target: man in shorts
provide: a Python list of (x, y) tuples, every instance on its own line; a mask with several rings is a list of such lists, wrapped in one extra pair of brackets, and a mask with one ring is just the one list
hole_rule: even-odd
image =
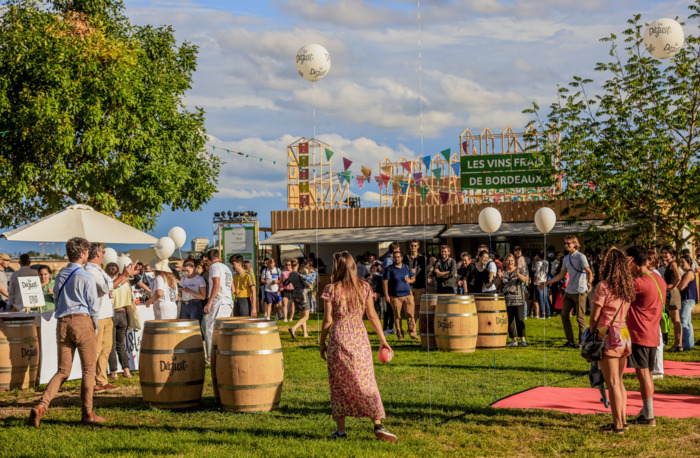
[(275, 261), (273, 258), (269, 258), (266, 262), (266, 267), (262, 272), (260, 281), (263, 286), (263, 298), (265, 318), (269, 319), (273, 310), (276, 310), (276, 306), (280, 302), (279, 289), (281, 270), (275, 266)]
[(635, 369), (636, 374), (639, 381), (643, 405), (640, 415), (630, 423), (642, 425), (656, 426), (653, 410), (654, 383), (652, 373), (658, 346), (660, 342), (659, 325), (663, 309), (663, 300), (666, 296), (666, 284), (661, 276), (647, 268), (647, 250), (636, 247), (631, 247), (626, 250), (632, 272), (635, 277), (635, 298), (631, 304), (627, 318), (627, 325), (632, 342), (632, 354), (628, 357), (627, 366)]

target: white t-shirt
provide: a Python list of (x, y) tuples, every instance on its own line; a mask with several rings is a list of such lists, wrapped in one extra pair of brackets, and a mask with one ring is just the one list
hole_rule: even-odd
[(195, 291), (200, 292), (200, 287), (206, 287), (206, 283), (203, 277), (199, 275), (195, 275), (191, 278), (186, 276), (182, 279), (181, 284), (183, 289), (182, 298), (183, 301), (188, 301), (197, 300), (197, 298), (188, 292), (184, 291), (184, 288), (188, 288)]
[[(264, 281), (270, 283), (275, 280), (279, 280), (281, 272), (279, 268), (275, 267), (272, 270), (265, 268), (262, 275)], [(266, 284), (263, 291), (273, 293), (279, 291), (279, 284)]]
[(224, 264), (220, 262), (216, 262), (211, 265), (209, 271), (209, 296), (211, 296), (211, 288), (213, 284), (213, 278), (220, 278), (219, 291), (214, 299), (222, 304), (233, 304), (233, 301), (231, 292), (231, 288), (233, 276), (230, 269)]
[(162, 290), (163, 294), (158, 300), (153, 303), (155, 318), (159, 320), (162, 319), (177, 319), (177, 286), (171, 289), (166, 280), (161, 276), (156, 276), (154, 280), (154, 286), (153, 291)]
[[(487, 268), (489, 273), (493, 273), (493, 278), (495, 279), (498, 271), (498, 267), (496, 263), (492, 260), (489, 260), (487, 265), (486, 268)], [(482, 287), (482, 292), (487, 292), (496, 291), (496, 287), (493, 281), (490, 287)]]

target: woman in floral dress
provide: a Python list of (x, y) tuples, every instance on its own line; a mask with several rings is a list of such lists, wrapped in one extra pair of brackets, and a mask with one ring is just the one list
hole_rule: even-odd
[[(346, 438), (345, 425), (345, 417), (369, 417), (374, 424), (374, 435), (379, 439), (391, 442), (397, 442), (397, 438), (382, 426), (381, 419), (385, 418), (385, 413), (375, 378), (371, 347), (362, 316), (366, 314), (381, 342), (380, 349), (386, 348), (391, 350), (382, 331), (382, 327), (374, 307), (371, 286), (358, 278), (356, 265), (351, 253), (341, 252), (334, 255), (334, 269), (330, 284), (325, 288), (321, 298), (325, 300), (325, 305), (320, 348), (321, 358), (327, 361), (331, 395), (332, 415), (337, 424), (337, 431), (330, 436), (331, 439)], [(330, 332), (330, 339), (327, 347), (325, 343)]]

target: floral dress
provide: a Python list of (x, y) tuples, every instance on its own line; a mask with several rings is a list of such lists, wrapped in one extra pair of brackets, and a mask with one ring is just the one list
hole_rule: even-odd
[(373, 420), (385, 419), (385, 413), (375, 378), (371, 346), (363, 320), (367, 301), (372, 293), (369, 283), (362, 282), (362, 307), (350, 310), (346, 293), (341, 284), (336, 283), (326, 286), (322, 295), (323, 299), (332, 303), (333, 323), (331, 327), (327, 355), (327, 364), (329, 376), (332, 412), (332, 417), (336, 420), (346, 417), (368, 417)]

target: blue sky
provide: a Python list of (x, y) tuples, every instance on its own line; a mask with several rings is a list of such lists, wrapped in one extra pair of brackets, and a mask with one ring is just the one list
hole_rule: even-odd
[[(422, 70), (419, 74), (418, 2), (393, 0), (154, 1), (125, 0), (126, 13), (136, 24), (173, 25), (178, 41), (190, 41), (201, 47), (192, 90), (186, 95), (185, 104), (205, 108), (210, 144), (279, 161), (279, 165), (224, 153), (218, 193), (200, 212), (163, 212), (153, 233), (157, 237), (164, 236), (173, 225), (183, 226), (189, 237), (212, 237), (212, 219), (214, 211), (256, 210), (264, 227), (270, 225), (270, 210), (286, 210), (286, 146), (299, 137), (315, 137), (331, 145), (337, 156), (352, 159), (354, 175), (362, 164), (377, 170), (380, 159), (414, 158), (421, 154), (436, 154), (445, 148), (459, 149), (459, 135), (466, 127), (476, 134), (486, 127), (497, 133), (509, 126), (520, 132), (529, 119), (521, 113), (535, 101), (544, 108), (554, 100), (557, 84), (566, 85), (574, 75), (601, 78), (593, 70), (596, 63), (607, 59), (608, 46), (598, 40), (612, 32), (620, 35), (630, 17), (639, 12), (647, 22), (660, 17), (688, 17), (687, 1), (599, 0), (480, 0), (470, 1), (438, 0), (420, 2)], [(293, 63), (296, 50), (308, 43), (321, 43), (331, 54), (332, 68), (325, 79), (312, 84), (298, 76)], [(362, 197), (363, 206), (377, 205), (377, 184), (359, 189), (355, 183), (350, 190)], [(36, 244), (1, 241), (0, 251), (12, 253), (38, 248)], [(696, 33), (694, 24), (685, 26), (686, 33)], [(423, 102), (421, 135), (420, 96)], [(46, 250), (55, 252), (55, 244)]]

